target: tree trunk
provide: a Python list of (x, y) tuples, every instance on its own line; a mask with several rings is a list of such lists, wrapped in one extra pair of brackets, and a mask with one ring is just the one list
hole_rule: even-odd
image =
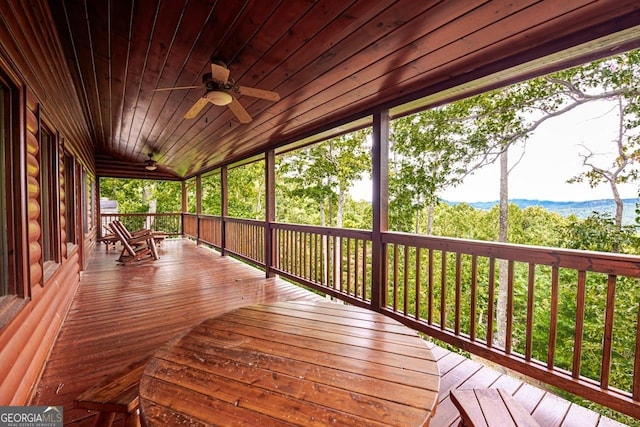
[[(619, 233), (622, 228), (623, 206), (623, 201), (621, 197), (615, 180), (611, 180), (610, 184), (616, 207), (615, 212), (615, 218), (614, 218), (616, 229)], [(612, 252), (616, 253), (620, 252), (620, 239), (616, 238), (612, 247)]]
[(435, 203), (431, 202), (428, 207), (428, 218), (426, 234), (429, 235), (429, 236), (433, 234), (433, 227), (434, 217)]
[[(156, 185), (151, 185), (145, 185), (143, 188), (143, 192), (142, 197), (143, 201), (148, 201), (149, 209), (148, 214), (155, 214), (157, 207), (157, 200), (152, 198), (153, 193)], [(148, 215), (142, 228), (151, 229), (155, 229), (155, 215)]]
[[(340, 251), (341, 247), (341, 238), (337, 236), (332, 240), (334, 241), (333, 254), (333, 262), (334, 280), (333, 287), (337, 290), (341, 290), (342, 278), (342, 272), (340, 266), (341, 255)], [(346, 189), (340, 186), (339, 190), (336, 223), (337, 228), (343, 228), (343, 220)]]
[[(495, 336), (496, 344), (504, 349), (506, 341), (507, 310), (508, 286), (508, 262), (505, 260), (498, 260), (499, 275), (498, 296), (496, 315), (497, 332)], [(499, 213), (499, 229), (498, 242), (507, 242), (508, 222), (508, 178), (509, 174), (508, 163), (508, 149), (506, 148), (500, 156), (500, 190)]]

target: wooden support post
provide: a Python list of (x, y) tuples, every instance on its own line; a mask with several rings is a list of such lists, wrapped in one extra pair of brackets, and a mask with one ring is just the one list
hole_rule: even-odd
[(197, 175), (196, 178), (196, 244), (199, 245), (200, 243), (200, 216), (202, 213), (202, 179), (201, 175)]
[(389, 116), (388, 111), (374, 113), (373, 120), (372, 169), (372, 204), (373, 214), (372, 237), (372, 271), (371, 308), (378, 311), (386, 305), (386, 248), (382, 240), (382, 233), (388, 230), (388, 160), (389, 138)]
[(275, 183), (275, 154), (274, 150), (270, 150), (265, 153), (265, 188), (266, 193), (265, 197), (266, 203), (265, 210), (264, 244), (264, 255), (266, 278), (275, 277), (271, 269), (273, 265), (274, 245), (276, 241), (273, 236), (271, 225), (276, 220)]
[(221, 243), (221, 253), (223, 256), (226, 255), (226, 228), (225, 221), (228, 214), (228, 170), (226, 164), (220, 168), (221, 188)]
[[(100, 189), (100, 179), (97, 175), (96, 178), (96, 193), (98, 197), (98, 202), (96, 205), (96, 214), (98, 222), (97, 228), (98, 226), (97, 237), (98, 239), (102, 237), (104, 237), (103, 234), (103, 228), (104, 224), (102, 222), (102, 215), (100, 203), (100, 198), (101, 200), (100, 194), (101, 190)], [(66, 170), (65, 173), (66, 175)]]
[(181, 183), (182, 196), (181, 205), (182, 218), (181, 225), (181, 233), (183, 236), (185, 231), (184, 226), (184, 219), (188, 209), (187, 204), (187, 191), (186, 182), (184, 179)]

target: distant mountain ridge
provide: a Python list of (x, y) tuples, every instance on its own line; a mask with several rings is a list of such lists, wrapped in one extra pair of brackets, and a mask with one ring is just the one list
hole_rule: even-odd
[[(613, 199), (605, 199), (582, 201), (553, 201), (529, 199), (510, 199), (509, 202), (516, 205), (522, 209), (532, 206), (539, 206), (549, 211), (557, 213), (563, 216), (575, 215), (579, 218), (585, 218), (595, 211), (602, 213), (607, 213), (613, 216), (615, 209), (615, 204)], [(640, 198), (623, 199), (624, 206), (623, 213), (623, 222), (626, 226), (635, 224), (636, 213), (635, 212), (636, 204), (640, 204)], [(486, 202), (454, 202), (444, 201), (451, 205), (456, 205), (461, 203), (465, 203), (477, 209), (485, 210), (489, 210), (498, 204), (498, 201)]]

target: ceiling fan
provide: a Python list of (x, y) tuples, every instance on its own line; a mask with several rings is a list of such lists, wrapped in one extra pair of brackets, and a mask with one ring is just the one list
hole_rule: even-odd
[(153, 159), (154, 153), (149, 151), (148, 156), (149, 158), (144, 161), (144, 165), (145, 169), (149, 171), (153, 171), (157, 169), (158, 164), (157, 160)]
[(245, 124), (251, 122), (252, 118), (232, 93), (273, 101), (279, 101), (280, 97), (278, 93), (261, 89), (237, 85), (233, 79), (229, 77), (230, 72), (225, 63), (217, 58), (211, 58), (211, 73), (205, 73), (202, 78), (203, 85), (191, 86), (187, 86), (155, 89), (154, 91), (181, 90), (185, 89), (202, 88), (206, 90), (205, 94), (199, 99), (194, 104), (187, 112), (184, 116), (185, 119), (191, 119), (196, 117), (200, 112), (209, 102), (218, 106), (227, 106), (241, 123)]

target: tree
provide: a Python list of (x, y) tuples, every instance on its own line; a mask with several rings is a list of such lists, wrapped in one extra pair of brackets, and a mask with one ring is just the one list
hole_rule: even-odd
[(371, 167), (369, 148), (366, 143), (370, 129), (365, 129), (336, 137), (326, 141), (306, 147), (281, 157), (278, 164), (278, 180), (283, 182), (289, 196), (315, 204), (316, 209), (320, 214), (320, 225), (334, 225), (342, 228), (344, 219), (344, 209), (348, 193), (354, 182), (364, 177)]
[[(640, 104), (640, 93), (637, 82), (640, 78), (640, 51), (636, 50), (594, 63), (587, 67), (579, 68), (570, 88), (576, 97), (603, 99), (610, 100), (617, 111), (618, 125), (613, 143), (614, 148), (609, 156), (599, 155), (588, 147), (583, 145), (585, 151), (582, 155), (583, 163), (587, 170), (569, 179), (568, 182), (581, 182), (586, 180), (592, 188), (603, 182), (609, 185), (616, 205), (616, 210), (614, 218), (616, 228), (619, 232), (622, 226), (623, 202), (618, 190), (618, 185), (636, 180), (640, 172), (638, 165), (640, 158)], [(592, 95), (591, 91), (600, 91)]]
[[(389, 183), (390, 203), (390, 226), (400, 231), (417, 232), (421, 229), (420, 216), (425, 206), (433, 207), (439, 199), (438, 194), (442, 189), (461, 182), (469, 174), (473, 172), (474, 167), (469, 167), (470, 163), (477, 155), (478, 150), (483, 151), (487, 145), (483, 135), (475, 132), (469, 124), (469, 119), (473, 114), (476, 100), (466, 99), (394, 120), (391, 125), (391, 159)], [(427, 227), (426, 233), (431, 235), (431, 228)]]

